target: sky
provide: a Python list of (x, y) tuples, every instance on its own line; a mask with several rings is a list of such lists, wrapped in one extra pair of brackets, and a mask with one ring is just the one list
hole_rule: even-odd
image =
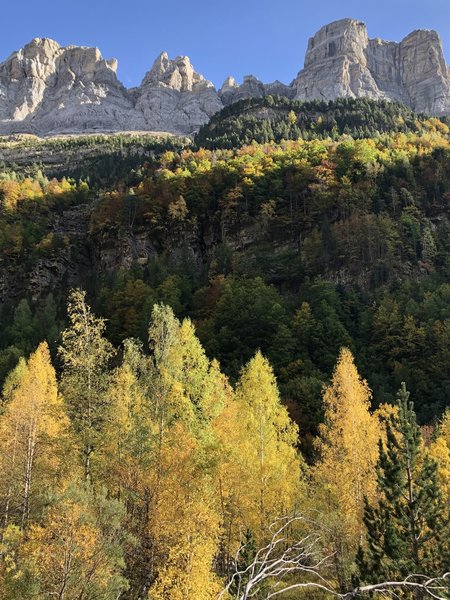
[(137, 86), (162, 50), (168, 51), (170, 57), (188, 54), (196, 70), (219, 87), (228, 75), (233, 75), (239, 83), (245, 74), (253, 74), (266, 83), (278, 79), (288, 84), (303, 66), (308, 38), (322, 26), (334, 20), (349, 17), (361, 20), (367, 24), (369, 36), (398, 41), (414, 29), (434, 29), (440, 32), (448, 64), (450, 61), (450, 0), (158, 0), (21, 0), (17, 2), (2, 1), (1, 11), (0, 62), (35, 37), (49, 37), (64, 45), (98, 46), (105, 58), (117, 58), (119, 62), (118, 77), (126, 87)]

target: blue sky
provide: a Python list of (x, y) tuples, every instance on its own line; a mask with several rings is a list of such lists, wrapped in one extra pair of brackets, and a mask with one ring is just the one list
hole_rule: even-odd
[(167, 50), (171, 56), (187, 53), (198, 71), (219, 86), (227, 75), (234, 75), (239, 82), (245, 74), (252, 73), (267, 83), (277, 78), (285, 82), (290, 82), (302, 66), (308, 38), (323, 25), (335, 19), (353, 17), (366, 22), (370, 36), (398, 41), (412, 30), (420, 28), (436, 29), (441, 35), (447, 60), (450, 64), (450, 0), (178, 0), (29, 0), (2, 3), (1, 12), (0, 61), (35, 37), (51, 37), (63, 45), (73, 44), (98, 46), (105, 58), (116, 57), (119, 61), (119, 77), (127, 87), (138, 85), (160, 51)]

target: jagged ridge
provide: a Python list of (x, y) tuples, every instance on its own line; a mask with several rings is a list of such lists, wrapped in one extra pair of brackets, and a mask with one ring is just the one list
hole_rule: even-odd
[(139, 87), (128, 90), (117, 79), (117, 60), (103, 60), (99, 49), (73, 46), (63, 47), (53, 40), (37, 38), (0, 64), (0, 134), (29, 133), (48, 135), (65, 133), (108, 132), (129, 130), (164, 131), (183, 135), (193, 133), (213, 115), (224, 107), (242, 99), (272, 95), (284, 96), (290, 99), (305, 100), (367, 97), (376, 100), (392, 100), (405, 104), (415, 111), (441, 116), (450, 114), (450, 77), (439, 36), (435, 31), (416, 30), (398, 43), (369, 38), (365, 24), (353, 19), (344, 19), (325, 26), (309, 40), (304, 67), (289, 85), (277, 81), (266, 85), (250, 74), (240, 85), (230, 76), (218, 92), (213, 84), (195, 71), (188, 57), (182, 56), (171, 60), (165, 52), (158, 57)]

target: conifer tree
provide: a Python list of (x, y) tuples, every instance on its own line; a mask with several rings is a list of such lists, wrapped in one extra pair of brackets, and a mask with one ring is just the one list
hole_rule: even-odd
[(444, 499), (448, 502), (450, 502), (450, 410), (447, 410), (440, 423), (437, 430), (437, 434), (430, 447), (429, 450), (430, 457), (437, 461), (438, 466), (439, 482)]
[[(5, 569), (0, 562), (0, 600), (41, 600), (52, 598), (63, 600), (110, 600), (119, 598), (128, 585), (122, 574), (123, 564), (122, 548), (124, 533), (122, 527), (123, 508), (118, 501), (107, 498), (103, 492), (93, 492), (92, 486), (78, 485), (71, 483), (56, 500), (43, 521), (31, 525), (27, 535), (19, 536), (19, 532), (9, 529), (4, 548), (8, 553)], [(3, 597), (2, 590), (7, 591)]]
[[(151, 512), (148, 525), (152, 538), (151, 572), (156, 577), (149, 595), (156, 600), (185, 598), (214, 599), (220, 588), (212, 568), (217, 549), (220, 523), (214, 500), (213, 469), (207, 456), (211, 443), (210, 424), (215, 415), (215, 397), (220, 410), (223, 383), (216, 364), (211, 366), (189, 320), (185, 320), (180, 324), (169, 307), (157, 304), (153, 309), (149, 335), (152, 353), (151, 367), (148, 374), (149, 384), (147, 390), (150, 412), (155, 425)], [(217, 393), (211, 388), (216, 384), (218, 388)]]
[(387, 425), (387, 433), (385, 445), (380, 441), (377, 474), (379, 501), (375, 503), (366, 501), (364, 520), (367, 530), (367, 543), (365, 549), (360, 548), (357, 560), (362, 580), (369, 582), (392, 580), (401, 580), (411, 574), (418, 573), (430, 576), (438, 576), (448, 569), (450, 550), (450, 533), (448, 521), (448, 508), (444, 505), (438, 482), (437, 463), (429, 457), (424, 450), (413, 404), (409, 399), (409, 394), (403, 382), (397, 396), (398, 414), (392, 416)]
[(266, 358), (258, 351), (242, 371), (236, 390), (235, 398), (230, 398), (227, 406), (215, 423), (217, 437), (221, 444), (221, 453), (217, 479), (219, 502), (222, 513), (224, 538), (223, 543), (229, 554), (233, 555), (240, 543), (241, 533), (250, 530), (258, 545), (266, 541), (270, 525), (281, 515), (289, 514), (298, 508), (298, 503), (302, 496), (302, 462), (296, 447), (298, 439), (298, 428), (291, 420), (287, 411), (281, 402), (273, 371)]
[(124, 551), (126, 566), (126, 573), (130, 587), (129, 598), (140, 598), (150, 584), (150, 572), (152, 553), (152, 544), (149, 521), (152, 510), (152, 500), (154, 485), (155, 426), (151, 418), (149, 403), (143, 392), (143, 387), (139, 380), (146, 371), (147, 359), (143, 354), (139, 343), (133, 340), (124, 340), (124, 362), (113, 374), (108, 392), (108, 405), (105, 412), (105, 421), (102, 431), (102, 442), (97, 463), (98, 479), (106, 488), (111, 496), (122, 502), (127, 507), (122, 527), (133, 536), (135, 544), (126, 544)]

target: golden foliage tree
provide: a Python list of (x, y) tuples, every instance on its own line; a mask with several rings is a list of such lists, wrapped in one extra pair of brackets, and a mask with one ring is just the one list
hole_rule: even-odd
[(44, 341), (31, 356), (26, 364), (19, 364), (8, 388), (10, 398), (0, 419), (0, 486), (1, 526), (6, 527), (11, 523), (26, 528), (30, 520), (40, 517), (68, 467), (69, 459), (65, 452), (69, 426), (62, 400), (58, 393), (55, 372), (51, 364), (48, 346)]
[(42, 522), (30, 526), (27, 536), (21, 540), (10, 530), (7, 542), (10, 562), (5, 570), (4, 585), (10, 595), (5, 598), (46, 600), (51, 597), (63, 600), (110, 600), (118, 597), (128, 586), (122, 574), (124, 565), (121, 551), (122, 533), (121, 525), (122, 507), (117, 501), (107, 499), (103, 494), (93, 493), (92, 489), (71, 484), (55, 502)]
[(68, 313), (70, 325), (62, 334), (62, 345), (59, 350), (63, 368), (61, 386), (75, 430), (79, 437), (84, 467), (84, 475), (86, 480), (92, 480), (92, 469), (91, 460), (100, 440), (101, 429), (104, 422), (106, 400), (104, 395), (108, 385), (107, 369), (109, 361), (113, 353), (113, 348), (104, 336), (105, 321), (95, 316), (86, 302), (86, 293), (78, 289), (71, 291), (68, 304)]
[(448, 501), (450, 500), (450, 410), (447, 410), (443, 417), (438, 429), (438, 435), (431, 445), (428, 451), (431, 458), (437, 462), (440, 487), (445, 499)]
[(214, 504), (214, 489), (213, 480), (202, 462), (202, 452), (201, 443), (193, 438), (181, 423), (177, 423), (171, 430), (163, 450), (162, 459), (164, 468), (157, 513), (151, 521), (153, 536), (160, 555), (158, 576), (149, 596), (154, 600), (182, 600), (187, 597), (196, 600), (211, 600), (216, 597), (221, 587), (218, 579), (213, 571), (213, 563), (217, 549), (220, 523)]
[(371, 392), (366, 381), (359, 376), (352, 354), (347, 348), (342, 348), (330, 384), (325, 388), (323, 397), (324, 409), (324, 423), (320, 426), (319, 435), (316, 444), (318, 459), (313, 471), (314, 487), (313, 491), (314, 501), (319, 511), (323, 516), (323, 522), (326, 526), (325, 534), (335, 555), (336, 573), (340, 584), (344, 587), (349, 575), (349, 564), (353, 559), (363, 534), (364, 498), (372, 499), (376, 491), (375, 467), (378, 456), (379, 427), (377, 418), (370, 413), (370, 404)]
[(297, 426), (291, 421), (286, 409), (282, 406), (273, 372), (267, 360), (259, 351), (242, 371), (234, 399), (230, 399), (227, 408), (217, 419), (215, 425), (218, 438), (221, 443), (222, 458), (218, 467), (218, 493), (224, 526), (224, 542), (227, 554), (234, 552), (243, 532), (250, 530), (258, 543), (265, 540), (269, 532), (268, 528), (276, 518), (288, 514), (295, 510), (302, 495), (302, 484), (301, 477), (302, 463), (296, 447), (298, 436)]

